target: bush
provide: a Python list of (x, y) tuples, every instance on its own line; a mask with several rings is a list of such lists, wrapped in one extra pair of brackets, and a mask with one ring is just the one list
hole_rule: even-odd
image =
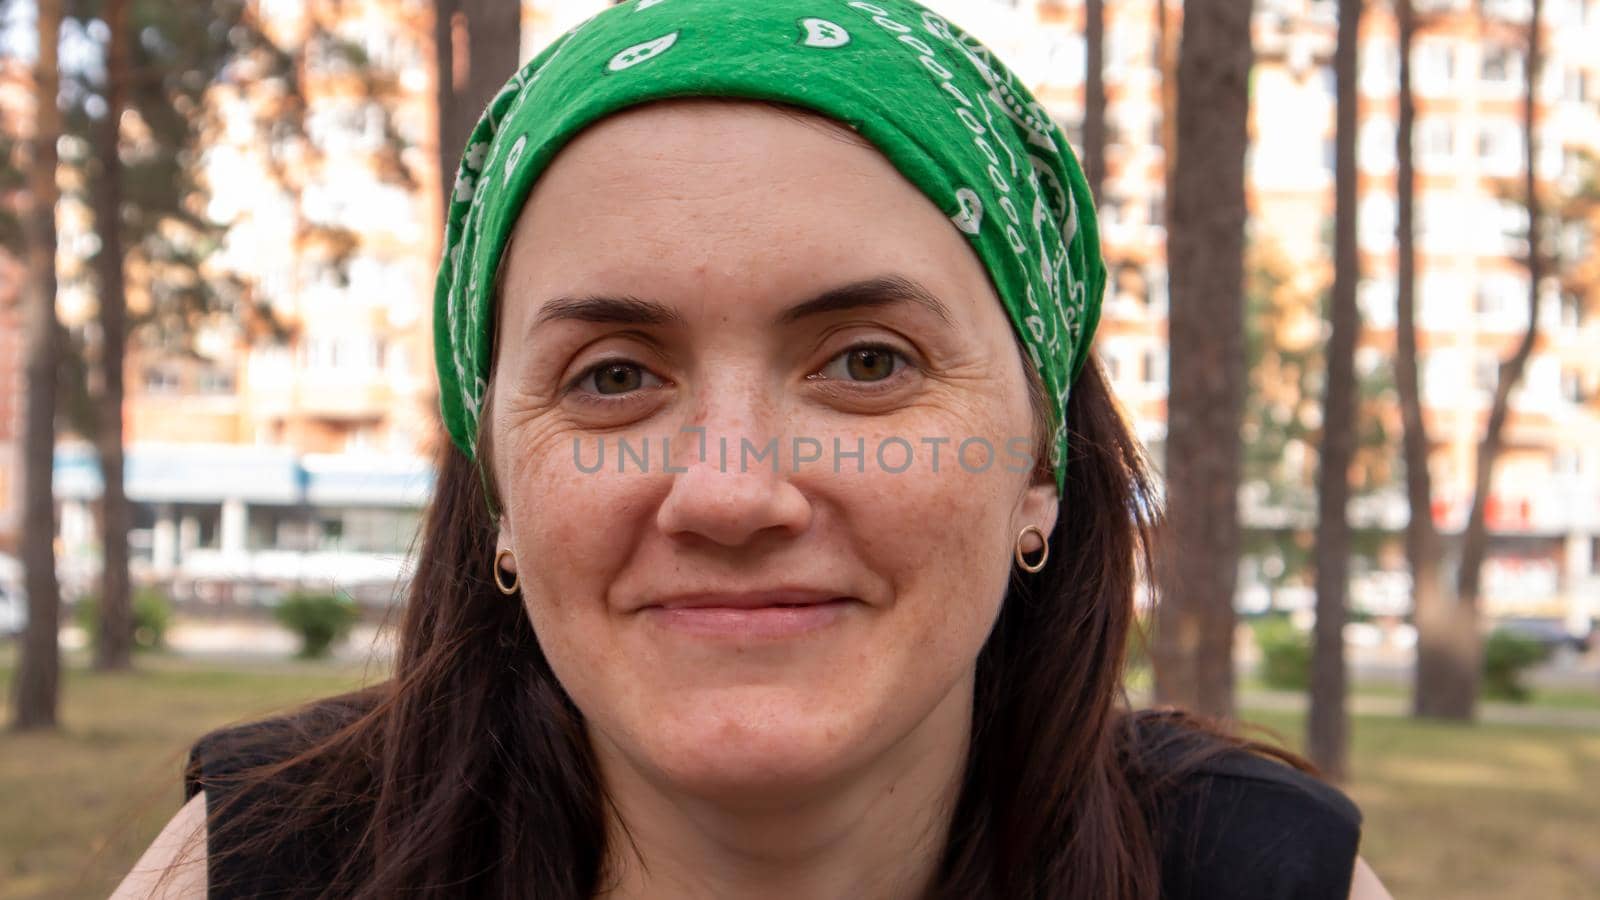
[[(136, 589), (131, 600), (133, 619), (133, 646), (136, 651), (166, 650), (166, 635), (173, 615), (171, 602), (163, 591), (152, 586)], [(97, 647), (100, 639), (99, 597), (94, 594), (86, 594), (77, 601), (74, 612), (75, 623), (87, 634), (90, 647)]]
[(1269, 687), (1287, 690), (1303, 690), (1308, 688), (1310, 680), (1311, 646), (1310, 635), (1298, 629), (1285, 616), (1265, 616), (1255, 621), (1253, 628), (1254, 637), (1262, 655), (1260, 675)]
[(1149, 645), (1151, 632), (1151, 624), (1144, 615), (1135, 615), (1130, 623), (1125, 653), (1125, 668), (1130, 669), (1142, 669), (1149, 668), (1151, 664)]
[(302, 645), (298, 655), (302, 658), (320, 658), (328, 655), (334, 643), (344, 638), (358, 619), (358, 610), (354, 602), (347, 597), (320, 593), (297, 593), (289, 594), (277, 607), (275, 615), (278, 622), (300, 636)]
[(1489, 635), (1485, 643), (1483, 657), (1483, 695), (1488, 698), (1526, 703), (1531, 693), (1522, 682), (1523, 671), (1544, 661), (1550, 653), (1546, 647), (1534, 639), (1503, 630), (1496, 630)]
[(1150, 623), (1145, 616), (1139, 615), (1134, 617), (1128, 630), (1123, 675), (1123, 681), (1126, 688), (1138, 690), (1149, 690), (1153, 684), (1153, 670), (1149, 647), (1150, 637)]

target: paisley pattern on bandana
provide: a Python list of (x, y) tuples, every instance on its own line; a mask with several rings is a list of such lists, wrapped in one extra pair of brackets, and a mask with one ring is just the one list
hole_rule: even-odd
[(766, 100), (803, 107), (846, 123), (878, 148), (902, 174), (952, 219), (983, 262), (1025, 351), (1044, 381), (1055, 421), (1049, 456), (1059, 491), (1065, 491), (1066, 406), (1071, 386), (1084, 365), (1098, 318), (1106, 274), (1086, 178), (1060, 129), (1023, 84), (982, 43), (912, 0), (849, 2), (826, 0), (635, 0), (604, 10), (568, 32), (513, 75), (485, 111), (464, 148), (447, 219), (445, 249), (436, 281), (434, 327), (442, 412), (452, 441), (473, 459), (493, 344), (492, 290), (502, 251), (534, 182), (562, 146), (592, 122), (628, 107), (670, 97), (713, 96)]

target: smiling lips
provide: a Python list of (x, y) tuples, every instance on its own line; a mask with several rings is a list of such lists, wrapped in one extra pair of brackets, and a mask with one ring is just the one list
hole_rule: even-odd
[(699, 637), (741, 640), (761, 640), (794, 637), (824, 628), (840, 620), (859, 600), (832, 592), (807, 589), (782, 589), (767, 591), (678, 594), (664, 597), (640, 608), (639, 613), (654, 624), (669, 630)]

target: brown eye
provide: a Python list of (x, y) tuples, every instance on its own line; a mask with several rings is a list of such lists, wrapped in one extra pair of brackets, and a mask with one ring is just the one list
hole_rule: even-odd
[(662, 380), (638, 364), (624, 360), (608, 360), (590, 367), (571, 384), (570, 390), (575, 394), (588, 399), (602, 398), (619, 400), (630, 394), (663, 384)]
[(876, 381), (887, 377), (894, 372), (894, 359), (892, 353), (882, 349), (870, 348), (851, 351), (847, 356), (847, 369), (852, 377), (865, 381)]
[(833, 359), (819, 374), (825, 378), (861, 382), (874, 382), (883, 381), (893, 376), (906, 361), (903, 355), (889, 346), (879, 345), (864, 345), (851, 348)]
[(638, 388), (642, 381), (641, 373), (638, 367), (625, 364), (608, 364), (597, 370), (594, 375), (594, 381), (597, 393), (604, 394), (625, 393)]

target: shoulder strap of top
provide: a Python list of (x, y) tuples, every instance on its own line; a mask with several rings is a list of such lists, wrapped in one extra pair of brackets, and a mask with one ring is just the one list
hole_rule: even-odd
[[(1163, 900), (1199, 900), (1215, 896), (1240, 900), (1346, 900), (1359, 843), (1362, 818), (1359, 808), (1335, 786), (1284, 762), (1231, 746), (1210, 754), (1166, 790), (1156, 824), (1162, 856)], [(1199, 731), (1189, 734), (1155, 733), (1157, 761), (1166, 756), (1175, 762), (1210, 739)], [(1163, 722), (1156, 729), (1183, 728), (1178, 724)]]
[(332, 698), (294, 713), (220, 727), (202, 735), (191, 745), (184, 771), (185, 801), (205, 790), (208, 819), (208, 896), (213, 900), (237, 897), (318, 897), (343, 858), (340, 843), (353, 832), (354, 810), (332, 810), (327, 825), (277, 837), (271, 847), (261, 847), (259, 839), (279, 824), (284, 813), (297, 810), (302, 805), (295, 792), (296, 776), (289, 773), (269, 783), (256, 779), (246, 770), (292, 757), (344, 720), (351, 707)]

